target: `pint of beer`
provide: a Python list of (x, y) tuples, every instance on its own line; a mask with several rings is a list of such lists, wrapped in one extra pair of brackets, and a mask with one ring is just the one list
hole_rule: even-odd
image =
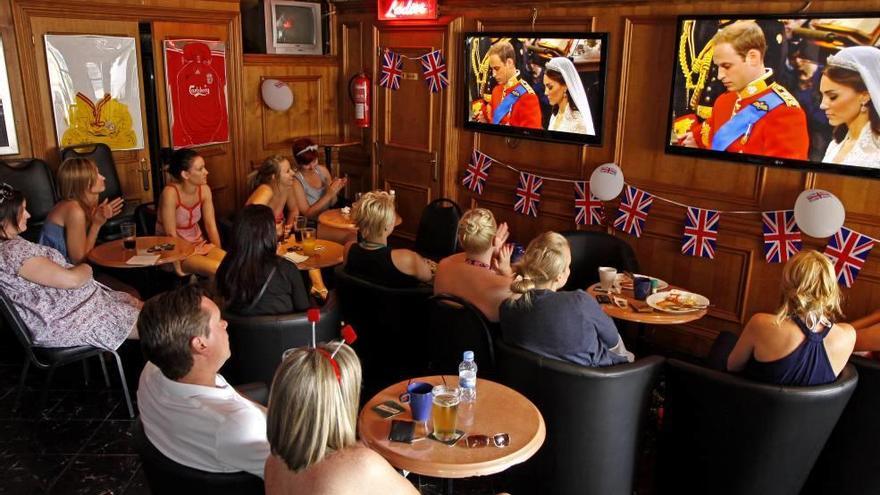
[(460, 389), (456, 387), (448, 387), (444, 385), (438, 385), (432, 389), (433, 399), (433, 408), (432, 412), (433, 430), (434, 437), (441, 441), (449, 441), (454, 439), (456, 435), (457, 410), (460, 402)]

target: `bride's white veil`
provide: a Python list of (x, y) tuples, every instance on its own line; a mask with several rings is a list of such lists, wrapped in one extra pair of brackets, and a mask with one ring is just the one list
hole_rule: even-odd
[(595, 131), (591, 112), (584, 87), (578, 73), (575, 68), (574, 64), (567, 57), (555, 57), (546, 63), (545, 68), (553, 70), (561, 74), (565, 82), (569, 95), (578, 109), (588, 135), (595, 135)]
[(859, 73), (866, 87), (871, 98), (871, 103), (877, 112), (880, 113), (880, 48), (869, 46), (854, 46), (841, 49), (841, 50), (835, 54), (828, 57), (827, 62), (828, 65), (842, 68), (854, 71)]

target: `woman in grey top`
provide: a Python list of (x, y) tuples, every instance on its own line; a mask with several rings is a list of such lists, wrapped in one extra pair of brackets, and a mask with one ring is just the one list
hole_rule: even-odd
[(566, 361), (585, 366), (606, 366), (634, 361), (633, 353), (628, 352), (611, 318), (606, 315), (595, 300), (582, 290), (567, 292), (556, 292), (567, 283), (570, 272), (571, 253), (567, 240), (556, 232), (544, 232), (530, 243), (523, 258), (513, 269), (517, 276), (511, 286), (513, 296), (502, 303), (500, 309), (500, 323), (503, 339), (507, 342), (549, 358)]
[(336, 201), (338, 193), (345, 187), (347, 179), (332, 178), (327, 168), (318, 163), (317, 145), (308, 138), (300, 138), (293, 143), (292, 150), (296, 166), (295, 179), (292, 188), (297, 207), (300, 214), (314, 220), (322, 212), (328, 209)]

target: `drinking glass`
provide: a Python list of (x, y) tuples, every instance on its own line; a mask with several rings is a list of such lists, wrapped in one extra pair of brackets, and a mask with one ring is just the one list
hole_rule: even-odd
[(307, 227), (307, 217), (303, 216), (297, 216), (295, 220), (294, 227), (294, 231), (295, 239), (298, 243), (302, 242), (302, 238), (301, 231)]
[(125, 250), (134, 250), (136, 247), (136, 227), (135, 223), (131, 222), (124, 222), (120, 224), (120, 229), (123, 241), (123, 246)]
[(302, 239), (301, 243), (303, 249), (303, 253), (310, 256), (314, 254), (315, 245), (316, 237), (316, 232), (314, 228), (303, 228), (300, 232)]
[(603, 291), (607, 292), (611, 291), (615, 283), (617, 276), (617, 272), (616, 268), (610, 267), (598, 267), (599, 274), (600, 286)]
[(432, 417), (433, 429), (433, 434), (436, 439), (444, 442), (453, 440), (456, 436), (457, 412), (460, 401), (460, 389), (457, 387), (452, 387), (444, 385), (438, 385), (432, 389), (433, 401)]

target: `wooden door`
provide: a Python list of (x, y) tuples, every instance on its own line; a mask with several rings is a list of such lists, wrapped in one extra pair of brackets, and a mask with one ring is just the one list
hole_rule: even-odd
[[(140, 64), (140, 47), (138, 23), (134, 21), (94, 20), (34, 16), (30, 18), (33, 40), (37, 83), (39, 90), (40, 112), (41, 118), (34, 121), (41, 123), (34, 133), (35, 149), (49, 150), (48, 155), (43, 157), (51, 163), (58, 163), (60, 156), (54, 121), (46, 61), (45, 34), (84, 34), (133, 37), (136, 41), (138, 64), (138, 76), (141, 109), (145, 109), (142, 75)], [(125, 199), (130, 204), (152, 201), (152, 187), (149, 170), (150, 157), (147, 142), (148, 138), (145, 112), (141, 111), (141, 121), (143, 132), (143, 148), (135, 150), (114, 151), (113, 156)]]
[[(234, 103), (238, 97), (238, 89), (231, 74), (233, 70), (238, 70), (235, 65), (241, 63), (240, 57), (235, 54), (236, 47), (230, 45), (228, 23), (208, 24), (161, 22), (152, 22), (152, 31), (154, 64), (160, 135), (160, 147), (165, 148), (171, 147), (171, 136), (165, 72), (164, 41), (174, 39), (195, 39), (223, 41), (226, 45), (227, 114), (229, 115), (229, 132), (230, 140), (235, 136)], [(246, 175), (247, 167), (243, 173), (236, 168), (235, 150), (232, 141), (228, 142), (198, 147), (198, 152), (205, 160), (209, 172), (208, 183), (212, 190), (214, 206), (219, 215), (226, 215), (238, 209), (239, 205), (245, 201), (241, 196), (244, 192), (236, 190), (237, 177)]]
[[(443, 123), (446, 116), (446, 99), (451, 97), (449, 88), (438, 93), (430, 93), (423, 76), (419, 60), (404, 59), (403, 69), (404, 73), (398, 90), (394, 91), (376, 85), (376, 152), (378, 188), (395, 191), (398, 210), (403, 218), (402, 224), (395, 229), (396, 235), (411, 240), (415, 239), (421, 212), (426, 204), (444, 194), (442, 185), (444, 174)], [(380, 50), (386, 48), (406, 56), (414, 58), (440, 48), (447, 57), (448, 36), (447, 25), (405, 28), (377, 26), (375, 31), (376, 43)], [(373, 79), (378, 80), (378, 72)]]

